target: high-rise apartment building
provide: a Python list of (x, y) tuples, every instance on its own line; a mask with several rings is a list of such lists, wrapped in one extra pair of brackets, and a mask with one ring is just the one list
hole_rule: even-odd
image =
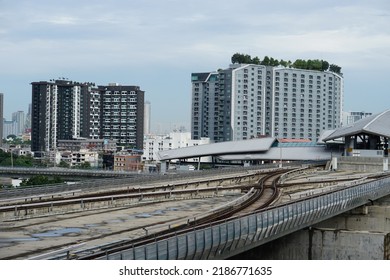
[(146, 135), (148, 135), (152, 132), (150, 131), (151, 125), (151, 103), (149, 101), (145, 101), (144, 106), (144, 134)]
[(82, 83), (65, 80), (51, 80), (53, 81), (32, 82), (32, 111), (31, 115), (32, 141), (32, 151), (49, 151), (57, 149), (58, 140), (67, 140), (80, 138), (99, 139), (115, 140), (118, 146), (132, 147), (141, 149), (143, 144), (143, 110), (144, 92), (135, 86), (122, 86), (118, 85), (96, 86), (92, 83)]
[(31, 140), (32, 140), (31, 147), (32, 151), (45, 151), (56, 150), (59, 138), (65, 140), (84, 136), (87, 132), (80, 129), (83, 127), (88, 126), (88, 124), (80, 124), (88, 120), (85, 116), (86, 112), (82, 106), (88, 96), (88, 88), (91, 84), (81, 83), (65, 80), (32, 82), (32, 104), (31, 127), (32, 131)]
[(12, 113), (12, 121), (14, 121), (15, 122), (17, 127), (15, 133), (15, 135), (19, 135), (18, 136), (22, 135), (25, 131), (25, 115), (24, 111), (19, 111)]
[(233, 64), (227, 69), (214, 72), (192, 74), (192, 112), (191, 127), (193, 138), (208, 137), (217, 142), (241, 140), (265, 136), (269, 136), (281, 138), (292, 138), (317, 140), (322, 130), (340, 127), (343, 102), (343, 79), (341, 75), (331, 72), (248, 64)]
[(131, 147), (139, 149), (143, 149), (144, 123), (144, 92), (137, 86), (124, 86), (116, 84), (110, 84), (107, 86), (99, 86), (101, 105), (101, 120), (100, 124), (101, 134), (101, 138), (116, 140), (118, 146), (122, 146)]

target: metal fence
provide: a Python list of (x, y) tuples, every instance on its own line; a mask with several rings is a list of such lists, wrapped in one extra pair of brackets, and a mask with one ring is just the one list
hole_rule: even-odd
[(189, 180), (209, 177), (210, 176), (222, 176), (242, 172), (273, 168), (275, 168), (276, 164), (268, 164), (266, 165), (247, 167), (225, 168), (200, 171), (194, 171), (163, 175), (155, 173), (153, 174), (135, 174), (131, 177), (121, 178), (100, 179), (86, 180), (69, 184), (44, 185), (40, 186), (34, 186), (19, 188), (6, 188), (0, 189), (0, 198), (9, 198), (44, 195), (58, 193), (69, 192), (79, 190), (88, 191), (90, 190), (105, 189), (130, 185), (147, 184), (156, 183), (163, 184), (178, 180)]
[(192, 232), (142, 246), (113, 253), (107, 252), (105, 259), (147, 260), (168, 259), (224, 259), (253, 248), (293, 232), (368, 203), (370, 200), (374, 200), (390, 194), (390, 176), (376, 181), (345, 188), (287, 204), (279, 207), (275, 207), (266, 211), (235, 219), (203, 229), (196, 230)]

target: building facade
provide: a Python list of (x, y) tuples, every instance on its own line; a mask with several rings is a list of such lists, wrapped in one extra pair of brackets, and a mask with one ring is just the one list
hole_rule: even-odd
[(343, 112), (343, 120), (342, 125), (345, 126), (354, 123), (359, 120), (372, 115), (372, 113), (363, 112), (359, 111), (352, 111), (350, 112)]
[(116, 153), (114, 156), (114, 163), (113, 170), (116, 171), (143, 171), (143, 165), (141, 161), (142, 159), (142, 155), (138, 153), (134, 152), (136, 153), (130, 152), (123, 151)]
[(12, 121), (16, 122), (17, 126), (16, 132), (15, 135), (20, 136), (25, 132), (25, 115), (24, 111), (18, 111), (13, 113), (12, 114)]
[[(204, 138), (197, 140), (191, 139), (191, 132), (172, 132), (168, 135), (160, 136), (151, 136), (145, 139), (144, 143), (143, 160), (146, 162), (158, 162), (159, 160), (158, 156), (158, 152), (166, 150), (176, 149), (206, 144), (210, 144), (211, 142), (209, 138)], [(210, 161), (212, 160), (208, 158), (203, 158), (203, 162), (208, 160)], [(190, 162), (196, 161), (198, 159), (189, 159)]]
[(247, 64), (233, 64), (227, 69), (214, 72), (192, 74), (192, 106), (191, 129), (193, 138), (209, 137), (216, 142), (242, 140), (267, 136), (282, 138), (309, 139), (316, 141), (323, 130), (337, 128), (341, 126), (343, 101), (343, 79), (341, 75), (331, 72), (326, 72), (289, 68)]
[(145, 101), (144, 106), (144, 134), (146, 135), (150, 135), (151, 131), (151, 103), (149, 101)]
[(4, 119), (2, 123), (3, 129), (2, 133), (4, 136), (4, 138), (6, 138), (10, 135), (18, 135), (17, 133), (18, 129), (18, 125), (16, 121), (10, 120), (6, 120)]
[(71, 139), (83, 136), (87, 133), (81, 129), (89, 124), (81, 125), (81, 121), (86, 121), (84, 108), (81, 105), (81, 100), (85, 98), (82, 94), (86, 94), (88, 85), (76, 82), (65, 80), (56, 80), (52, 81), (32, 82), (32, 112), (31, 116), (32, 140), (32, 151), (47, 151), (56, 150), (59, 139)]
[(99, 86), (99, 89), (101, 101), (100, 130), (101, 131), (100, 138), (105, 139), (115, 140), (118, 146), (134, 148), (139, 149), (143, 149), (144, 125), (144, 92), (137, 86), (124, 86), (116, 84), (110, 84), (107, 86)]
[(31, 139), (32, 151), (40, 151), (49, 152), (57, 149), (59, 140), (67, 140), (83, 138), (92, 139), (104, 139), (108, 141), (115, 141), (118, 146), (128, 146), (142, 148), (143, 140), (143, 124), (144, 92), (136, 86), (124, 86), (113, 84), (106, 86), (96, 86), (92, 83), (82, 83), (65, 80), (50, 80), (52, 81), (32, 82)]

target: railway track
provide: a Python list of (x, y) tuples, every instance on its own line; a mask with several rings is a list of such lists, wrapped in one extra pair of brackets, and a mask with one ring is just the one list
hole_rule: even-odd
[[(254, 212), (272, 206), (272, 202), (280, 196), (276, 182), (283, 173), (294, 170), (294, 168), (279, 170), (255, 170), (240, 172), (250, 177), (257, 176), (256, 180), (246, 181), (237, 174), (223, 178), (229, 185), (219, 186), (221, 179), (210, 180), (207, 176), (199, 180), (193, 180), (189, 183), (185, 182), (166, 182), (153, 186), (147, 183), (140, 188), (138, 186), (133, 189), (128, 185), (119, 188), (97, 189), (96, 192), (78, 193), (76, 200), (72, 202), (73, 194), (64, 200), (54, 197), (52, 201), (49, 193), (46, 201), (39, 201), (35, 196), (33, 201), (24, 201), (16, 207), (23, 212), (22, 205), (33, 208), (42, 202), (43, 208), (49, 209), (52, 204), (80, 203), (81, 199), (85, 202), (89, 200), (102, 200), (110, 201), (112, 197), (131, 196), (136, 200), (142, 197), (146, 200), (149, 195), (151, 196), (159, 194), (168, 197), (175, 194), (175, 191), (193, 193), (193, 198), (202, 198), (195, 196), (201, 192), (200, 182), (207, 186), (207, 191), (216, 192), (220, 191), (222, 196), (224, 191), (235, 190), (237, 196), (238, 192), (245, 193), (245, 200), (227, 206), (226, 197), (219, 208), (207, 213), (197, 214), (202, 212), (193, 211), (187, 216), (183, 213), (176, 217), (171, 215), (171, 219), (147, 221), (143, 222), (137, 218), (137, 225), (125, 224), (118, 228), (108, 226), (109, 230), (102, 234), (96, 235), (91, 234), (90, 227), (83, 221), (83, 217), (91, 215), (95, 223), (104, 222), (107, 218), (101, 220), (95, 219), (102, 213), (112, 213), (111, 217), (118, 217), (127, 215), (127, 209), (133, 213), (137, 213), (138, 209), (145, 209), (146, 204), (115, 206), (105, 208), (98, 211), (86, 211), (82, 210), (76, 213), (72, 212), (68, 215), (61, 216), (67, 212), (48, 216), (44, 220), (49, 222), (42, 227), (42, 219), (37, 220), (34, 227), (27, 229), (22, 225), (32, 224), (27, 220), (21, 223), (17, 222), (19, 218), (8, 220), (10, 227), (6, 229), (11, 232), (11, 228), (19, 228), (25, 232), (24, 236), (28, 237), (28, 233), (44, 232), (44, 229), (56, 227), (51, 221), (60, 221), (64, 218), (69, 220), (75, 217), (79, 220), (86, 230), (86, 234), (72, 240), (63, 238), (62, 247), (59, 242), (51, 249), (44, 247), (44, 239), (39, 241), (42, 245), (37, 244), (34, 251), (29, 249), (29, 253), (22, 251), (15, 251), (12, 256), (26, 257), (53, 252), (54, 248), (59, 249), (83, 242), (88, 242), (89, 246), (88, 250), (70, 250), (76, 254), (51, 255), (53, 259), (92, 259), (99, 258), (97, 254), (105, 254), (138, 246), (179, 234), (205, 227)], [(188, 205), (187, 202), (162, 201), (158, 201), (170, 205)], [(150, 200), (146, 208), (151, 209), (156, 207), (162, 208)], [(68, 227), (77, 226), (80, 222), (68, 223)], [(97, 229), (104, 231), (106, 227), (101, 226)], [(15, 205), (8, 205), (10, 210), (14, 209)], [(135, 206), (133, 211), (128, 208)], [(155, 210), (145, 210), (150, 213)], [(198, 190), (189, 190), (194, 187)], [(57, 228), (66, 225), (58, 225)], [(213, 188), (213, 184), (218, 185)], [(191, 199), (190, 195), (186, 198)]]
[(188, 182), (148, 186), (132, 186), (126, 185), (116, 189), (97, 190), (93, 192), (87, 192), (85, 193), (80, 190), (76, 190), (58, 195), (48, 195), (44, 197), (31, 196), (16, 200), (0, 200), (0, 216), (11, 218), (13, 216), (18, 219), (35, 217), (41, 215), (52, 215), (63, 214), (67, 212), (73, 212), (114, 207), (127, 207), (145, 202), (149, 203), (155, 201), (167, 201), (172, 200), (215, 196), (222, 192), (227, 192), (246, 188), (247, 184), (260, 176), (261, 172), (249, 172), (240, 176), (235, 175), (217, 179), (209, 178), (203, 179), (198, 182)]
[(272, 203), (278, 197), (278, 189), (277, 182), (281, 175), (287, 171), (285, 170), (276, 170), (264, 176), (254, 185), (247, 186), (248, 196), (246, 200), (237, 205), (227, 207), (215, 213), (188, 221), (187, 223), (178, 225), (156, 233), (151, 236), (146, 236), (128, 241), (123, 241), (100, 247), (98, 247), (92, 250), (82, 251), (72, 255), (72, 259), (88, 260), (101, 258), (105, 255), (140, 246), (177, 235), (184, 234), (188, 232), (224, 222), (226, 219), (246, 215), (259, 210), (264, 209)]

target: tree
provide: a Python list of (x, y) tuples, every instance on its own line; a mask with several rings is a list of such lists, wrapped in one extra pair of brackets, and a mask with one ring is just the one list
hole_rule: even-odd
[(270, 58), (267, 56), (265, 56), (261, 63), (261, 65), (269, 66), (270, 64)]
[(285, 66), (283, 67), (287, 67), (288, 66), (288, 62), (283, 60), (283, 59), (280, 61), (280, 65)]
[(337, 66), (339, 65), (331, 64), (329, 67), (329, 71), (336, 73), (341, 74), (341, 67)]
[(273, 57), (265, 56), (261, 62), (257, 56), (252, 59), (250, 55), (246, 54), (235, 53), (231, 59), (232, 63), (247, 64), (254, 64), (268, 66), (273, 66), (275, 67), (281, 65), (285, 67), (300, 69), (304, 69), (320, 71), (331, 71), (336, 73), (341, 74), (341, 69), (338, 65), (332, 64), (330, 65), (327, 61), (316, 59), (311, 59), (307, 60), (301, 59), (297, 59), (293, 64), (289, 59), (289, 61), (274, 59)]
[(68, 163), (62, 160), (61, 160), (59, 164), (58, 163), (58, 167), (67, 168), (71, 167), (70, 166)]
[(292, 66), (295, 68), (300, 69), (307, 69), (307, 62), (305, 60), (301, 59), (297, 59), (293, 64)]
[(252, 59), (252, 64), (257, 64), (258, 65), (262, 62), (260, 60), (257, 56)]
[(322, 66), (321, 70), (323, 71), (327, 71), (329, 68), (329, 63), (326, 61), (322, 60)]
[(37, 176), (32, 176), (32, 177), (28, 179), (24, 179), (20, 184), (20, 186), (29, 186), (36, 185), (55, 184), (62, 183), (64, 182), (60, 177), (56, 176), (52, 179), (50, 180), (47, 176), (41, 175), (35, 175)]

